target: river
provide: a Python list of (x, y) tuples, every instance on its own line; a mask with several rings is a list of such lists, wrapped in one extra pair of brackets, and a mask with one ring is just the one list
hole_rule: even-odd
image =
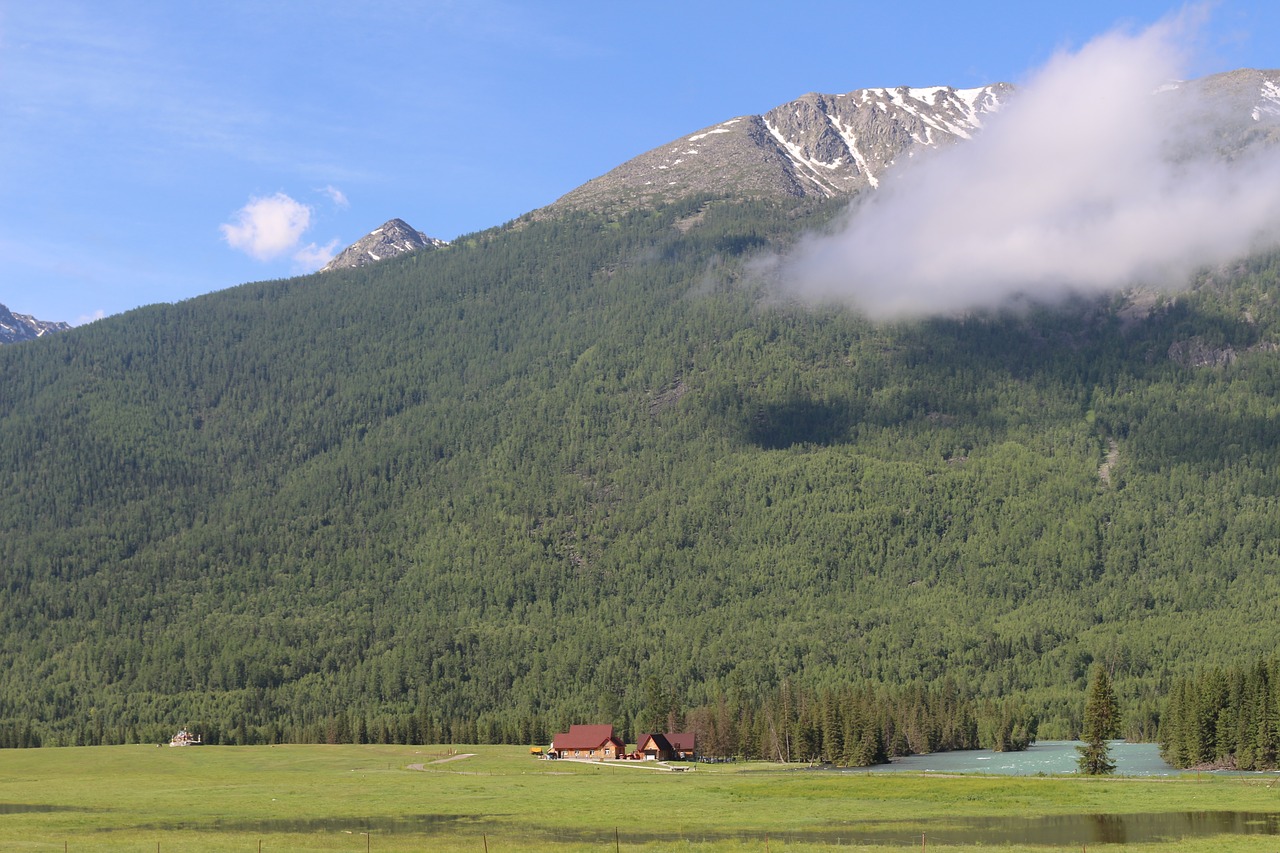
[[(1047, 741), (1037, 743), (1020, 752), (995, 752), (988, 750), (953, 751), (896, 758), (889, 764), (862, 769), (857, 772), (981, 773), (1003, 775), (1038, 775), (1069, 774), (1077, 772), (1077, 746), (1082, 745), (1075, 741)], [(1172, 767), (1161, 758), (1156, 744), (1113, 741), (1110, 753), (1117, 766), (1116, 774), (1130, 776), (1169, 776), (1185, 772)]]

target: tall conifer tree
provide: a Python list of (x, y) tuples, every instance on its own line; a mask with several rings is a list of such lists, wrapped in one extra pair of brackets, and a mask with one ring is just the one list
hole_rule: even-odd
[(1081, 739), (1086, 743), (1078, 749), (1079, 754), (1078, 765), (1081, 772), (1087, 775), (1105, 775), (1114, 772), (1115, 764), (1110, 758), (1108, 740), (1117, 736), (1119, 728), (1119, 709), (1107, 672), (1101, 664), (1095, 663), (1092, 668), (1085, 709)]

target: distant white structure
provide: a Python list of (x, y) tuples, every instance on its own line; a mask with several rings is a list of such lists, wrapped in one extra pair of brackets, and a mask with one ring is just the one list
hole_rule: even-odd
[(200, 735), (193, 734), (184, 729), (182, 729), (170, 739), (169, 747), (183, 747), (202, 744), (202, 739)]

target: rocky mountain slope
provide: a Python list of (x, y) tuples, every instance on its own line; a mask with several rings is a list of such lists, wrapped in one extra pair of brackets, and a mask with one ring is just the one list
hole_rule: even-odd
[(972, 89), (932, 88), (861, 89), (841, 95), (809, 94), (760, 115), (741, 116), (724, 121), (639, 156), (565, 195), (550, 208), (595, 209), (643, 205), (695, 194), (826, 198), (849, 195), (877, 185), (880, 177), (900, 156), (917, 146), (939, 146), (972, 136), (1014, 91), (1004, 83)]
[(7, 344), (30, 340), (40, 337), (48, 333), (69, 330), (71, 326), (65, 322), (43, 321), (28, 315), (13, 313), (5, 306), (0, 303), (0, 344)]
[(326, 272), (338, 269), (357, 268), (398, 255), (421, 250), (438, 248), (447, 245), (446, 241), (434, 238), (414, 229), (402, 220), (392, 219), (348, 247), (332, 259), (320, 272)]

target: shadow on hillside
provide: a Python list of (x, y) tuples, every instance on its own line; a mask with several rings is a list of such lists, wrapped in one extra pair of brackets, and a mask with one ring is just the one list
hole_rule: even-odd
[(827, 446), (840, 443), (847, 438), (852, 422), (848, 405), (798, 398), (793, 398), (787, 401), (758, 406), (744, 427), (744, 436), (747, 441), (764, 449), (781, 449), (804, 444)]
[[(1264, 332), (1245, 320), (1244, 304), (1215, 294), (1193, 294), (1145, 306), (1098, 298), (1081, 298), (1059, 305), (865, 327), (838, 316), (802, 323), (785, 316), (768, 329), (768, 344), (779, 343), (756, 378), (747, 373), (708, 389), (708, 411), (736, 438), (760, 449), (841, 445), (862, 440), (878, 430), (906, 428), (921, 436), (940, 435), (942, 451), (1003, 441), (1011, 429), (1037, 429), (1095, 421), (1098, 433), (1129, 442), (1129, 463), (1154, 469), (1185, 463), (1213, 471), (1244, 459), (1255, 465), (1280, 456), (1280, 445), (1265, 408), (1249, 401), (1280, 393), (1280, 367), (1257, 362), (1247, 374), (1225, 369), (1232, 361), (1276, 348), (1262, 343)], [(840, 349), (822, 349), (815, 340)]]

